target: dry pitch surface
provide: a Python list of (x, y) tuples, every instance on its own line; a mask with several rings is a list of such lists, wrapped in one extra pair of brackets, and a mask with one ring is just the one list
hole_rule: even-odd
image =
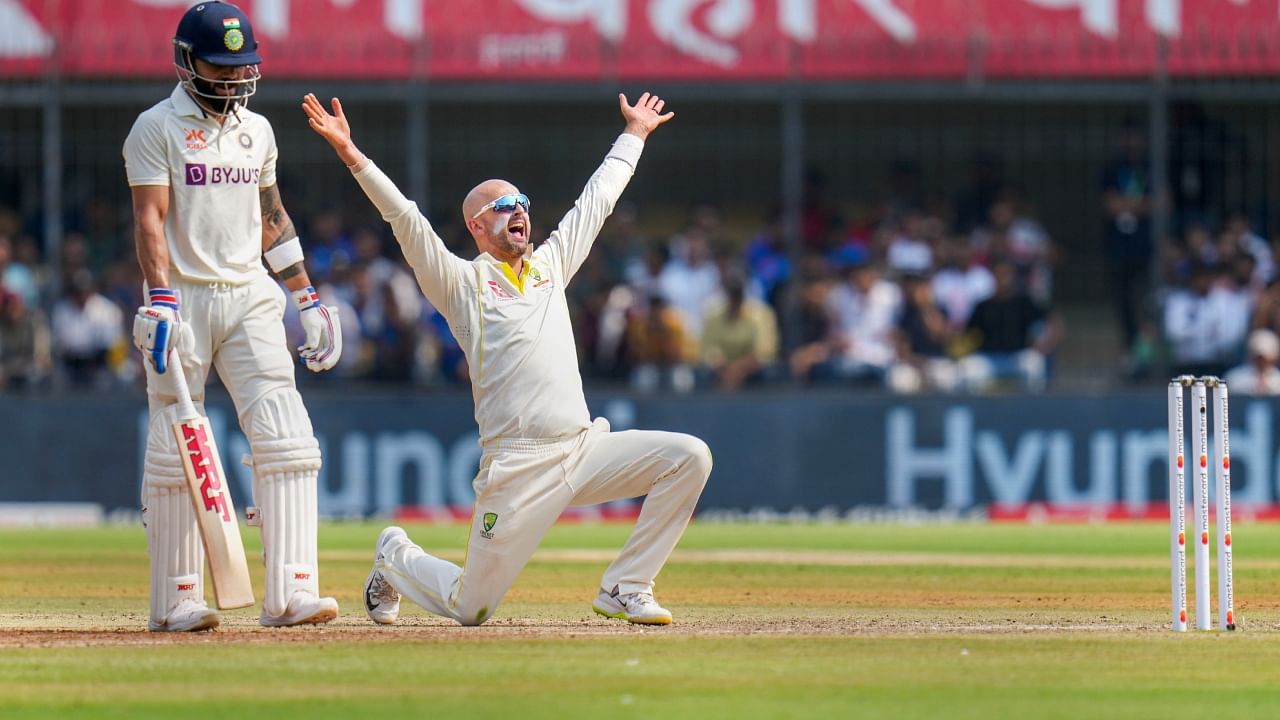
[[(181, 711), (195, 717), (223, 715), (234, 702), (237, 714), (254, 718), (305, 706), (308, 717), (347, 717), (368, 709), (403, 710), (411, 717), (458, 713), (470, 715), (691, 717), (942, 716), (1137, 717), (1231, 710), (1244, 717), (1276, 716), (1280, 705), (1280, 527), (1242, 524), (1235, 527), (1238, 633), (1169, 633), (1167, 528), (1158, 523), (1108, 526), (694, 525), (659, 581), (658, 596), (677, 616), (671, 628), (642, 628), (594, 617), (589, 608), (599, 575), (625, 538), (628, 526), (561, 526), (552, 533), (492, 621), (480, 628), (462, 628), (408, 607), (397, 627), (376, 627), (364, 617), (359, 594), (379, 526), (333, 523), (322, 527), (322, 586), (341, 601), (344, 616), (327, 627), (269, 630), (257, 626), (255, 608), (226, 613), (224, 627), (213, 633), (170, 635), (144, 633), (147, 572), (142, 529), (122, 526), (88, 531), (0, 531), (0, 717), (150, 717)], [(465, 527), (409, 526), (410, 535), (427, 548), (459, 562)], [(256, 531), (245, 534), (251, 553), (258, 552)]]

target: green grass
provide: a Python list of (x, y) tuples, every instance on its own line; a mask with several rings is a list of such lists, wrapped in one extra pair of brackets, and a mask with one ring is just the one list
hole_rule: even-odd
[[(254, 608), (226, 613), (231, 629), (210, 635), (157, 638), (137, 631), (145, 621), (147, 570), (144, 535), (136, 526), (70, 531), (0, 531), (0, 718), (290, 717), (349, 718), (397, 712), (399, 717), (670, 718), (892, 717), (897, 718), (1110, 717), (1279, 716), (1280, 527), (1242, 523), (1235, 528), (1237, 599), (1243, 630), (1236, 633), (1168, 633), (1167, 528), (1161, 523), (1099, 525), (693, 525), (659, 581), (658, 595), (677, 615), (677, 625), (665, 630), (641, 630), (593, 619), (587, 606), (608, 556), (566, 557), (567, 551), (614, 551), (626, 540), (627, 525), (564, 525), (553, 531), (490, 625), (471, 630), (439, 624), (418, 611), (406, 611), (405, 628), (376, 628), (363, 619), (358, 595), (379, 526), (341, 523), (322, 526), (322, 585), (344, 605), (341, 625), (324, 629), (261, 631), (253, 628)], [(464, 527), (415, 525), (409, 534), (429, 550), (461, 554)], [(812, 563), (787, 562), (778, 552), (795, 551)], [(251, 555), (259, 551), (257, 532), (244, 533)], [(19, 636), (22, 628), (72, 631)], [(725, 560), (713, 551), (740, 551)]]

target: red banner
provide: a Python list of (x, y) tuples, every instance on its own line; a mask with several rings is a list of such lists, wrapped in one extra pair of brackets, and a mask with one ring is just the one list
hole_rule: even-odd
[[(1255, 75), (1280, 71), (1280, 0), (241, 0), (254, 22), (266, 73), (273, 77), (597, 80), (602, 78), (716, 80), (772, 79), (1112, 77), (1147, 75), (1157, 67), (1161, 39), (1167, 40), (1167, 67), (1173, 76)], [(56, 66), (66, 76), (164, 76), (171, 72), (170, 36), (189, 0), (0, 0), (0, 76), (30, 77)]]

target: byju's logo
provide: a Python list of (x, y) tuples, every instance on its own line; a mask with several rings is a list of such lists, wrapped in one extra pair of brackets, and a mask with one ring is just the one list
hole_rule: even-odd
[(207, 165), (200, 163), (188, 163), (185, 165), (186, 185), (207, 185)]
[(230, 167), (214, 166), (210, 167), (202, 163), (187, 163), (185, 166), (186, 184), (190, 186), (201, 185), (255, 185), (259, 182), (261, 170), (257, 168)]

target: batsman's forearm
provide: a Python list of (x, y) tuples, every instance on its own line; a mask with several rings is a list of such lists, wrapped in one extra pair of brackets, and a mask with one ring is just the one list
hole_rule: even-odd
[(169, 283), (169, 254), (162, 223), (158, 225), (144, 222), (137, 225), (135, 231), (135, 245), (141, 271), (149, 288), (166, 288), (171, 287)]

